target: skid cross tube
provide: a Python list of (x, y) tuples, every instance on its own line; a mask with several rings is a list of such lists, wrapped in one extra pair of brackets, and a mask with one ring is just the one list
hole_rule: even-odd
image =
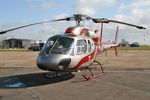
[(55, 73), (43, 73), (42, 75), (47, 78), (50, 79), (56, 78), (64, 75), (71, 74), (70, 72), (62, 72), (64, 73), (60, 72), (62, 73), (57, 72)]
[(101, 68), (102, 73), (97, 75), (94, 75), (94, 74), (90, 68), (88, 67), (85, 69), (89, 70), (89, 71), (91, 75), (91, 77), (89, 77), (85, 74), (81, 75), (87, 80), (88, 80), (96, 78), (106, 74), (106, 72), (104, 72), (103, 68), (101, 63), (97, 61), (93, 61), (97, 63), (98, 63)]

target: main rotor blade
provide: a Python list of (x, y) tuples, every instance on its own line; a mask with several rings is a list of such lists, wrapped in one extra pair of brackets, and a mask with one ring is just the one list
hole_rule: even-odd
[(0, 34), (4, 34), (11, 31), (23, 28), (30, 26), (37, 25), (37, 24), (41, 24), (51, 22), (53, 21), (43, 21), (45, 22), (41, 22), (30, 24), (18, 27), (10, 29), (5, 31), (1, 31)]
[(126, 25), (138, 28), (139, 29), (147, 29), (145, 27), (132, 24), (124, 22), (113, 20), (109, 20), (109, 22), (117, 23)]
[(120, 21), (112, 20), (111, 20), (104, 18), (93, 18), (92, 21), (96, 23), (109, 23), (110, 22), (122, 24), (130, 26), (135, 27), (139, 29), (147, 29), (145, 27), (132, 24)]
[(12, 31), (23, 28), (35, 25), (40, 24), (49, 23), (50, 22), (61, 21), (65, 20), (69, 21), (70, 20), (69, 16), (68, 18), (60, 19), (53, 20), (49, 21), (45, 21), (31, 24), (25, 25), (18, 27), (10, 29), (3, 31), (0, 32), (0, 34), (4, 34), (8, 32)]

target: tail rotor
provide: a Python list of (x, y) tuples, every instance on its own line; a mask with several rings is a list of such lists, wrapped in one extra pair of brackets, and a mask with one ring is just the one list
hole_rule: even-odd
[(117, 45), (113, 48), (115, 48), (115, 55), (118, 56), (118, 47), (117, 49), (118, 44), (117, 41), (118, 43), (118, 38), (119, 26), (117, 26), (115, 38), (115, 42), (113, 42)]

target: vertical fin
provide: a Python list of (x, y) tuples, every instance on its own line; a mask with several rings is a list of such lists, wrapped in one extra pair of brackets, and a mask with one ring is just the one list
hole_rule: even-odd
[(117, 47), (113, 47), (115, 48), (115, 53), (117, 57), (118, 55), (118, 48)]

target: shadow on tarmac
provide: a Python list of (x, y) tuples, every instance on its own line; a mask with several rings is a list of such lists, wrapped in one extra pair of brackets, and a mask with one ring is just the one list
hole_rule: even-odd
[(0, 100), (2, 100), (2, 98), (4, 97), (0, 96)]
[(5, 89), (9, 88), (7, 89), (14, 88), (24, 88), (38, 86), (50, 84), (52, 84), (68, 80), (73, 78), (75, 75), (71, 73), (69, 74), (62, 75), (58, 77), (53, 78), (49, 78), (49, 79), (43, 76), (42, 74), (54, 74), (49, 72), (47, 73), (37, 73), (27, 74), (19, 75), (4, 77), (0, 77), (0, 88), (7, 88)]

